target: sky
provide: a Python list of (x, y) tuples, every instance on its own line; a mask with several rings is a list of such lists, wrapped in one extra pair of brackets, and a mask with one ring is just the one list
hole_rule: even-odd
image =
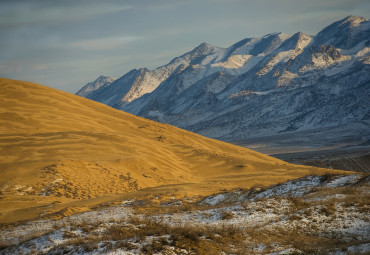
[(15, 0), (0, 0), (0, 77), (34, 82), (68, 92), (74, 93), (87, 83), (94, 80), (101, 74), (119, 78), (132, 69), (145, 67), (151, 69), (167, 64), (170, 60), (191, 50), (203, 42), (220, 47), (227, 47), (247, 37), (256, 37), (275, 32), (282, 32), (293, 34), (299, 31), (313, 36), (329, 24), (351, 15), (362, 16), (369, 19), (370, 7), (370, 0), (158, 0)]

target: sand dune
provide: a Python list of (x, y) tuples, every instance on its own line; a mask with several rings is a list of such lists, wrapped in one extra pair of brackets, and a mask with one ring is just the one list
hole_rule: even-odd
[(167, 125), (137, 117), (80, 97), (36, 84), (5, 79), (0, 79), (0, 222), (12, 222), (55, 212), (76, 203), (88, 208), (89, 201), (95, 206), (115, 193), (136, 196), (142, 193), (134, 191), (143, 189), (148, 193), (165, 192), (186, 195), (203, 195), (239, 187), (248, 188), (254, 185), (270, 185), (311, 174), (322, 174), (333, 171), (312, 167), (293, 165), (257, 152), (240, 147), (210, 139)]

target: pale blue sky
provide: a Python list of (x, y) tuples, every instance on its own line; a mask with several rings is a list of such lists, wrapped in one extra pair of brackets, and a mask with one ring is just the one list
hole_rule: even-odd
[(167, 63), (173, 58), (190, 50), (203, 42), (222, 47), (227, 47), (236, 42), (247, 37), (254, 37), (276, 32), (294, 33), (300, 31), (312, 36), (331, 23), (351, 15), (362, 16), (369, 19), (370, 1), (366, 0), (105, 0), (0, 0), (0, 77), (31, 81), (73, 93), (88, 82), (94, 80), (101, 74), (115, 77), (119, 77), (134, 68), (146, 67), (151, 69)]

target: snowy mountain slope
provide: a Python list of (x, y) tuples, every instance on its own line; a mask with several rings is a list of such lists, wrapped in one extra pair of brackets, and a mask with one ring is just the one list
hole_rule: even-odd
[[(361, 17), (350, 16), (330, 25), (313, 37), (300, 32), (293, 35), (278, 33), (271, 34), (258, 38), (247, 38), (225, 49), (216, 47), (203, 43), (190, 52), (172, 60), (169, 64), (146, 73), (152, 77), (161, 72), (166, 73), (154, 82), (142, 79), (138, 82), (138, 73), (132, 78), (128, 77), (132, 71), (110, 85), (94, 91), (89, 98), (131, 113), (184, 128), (214, 138), (226, 140), (238, 140), (250, 137), (278, 134), (332, 126), (337, 126), (356, 121), (366, 121), (370, 120), (370, 44), (370, 21)], [(135, 90), (147, 91), (140, 93), (131, 93)]]
[(222, 51), (221, 48), (214, 47), (205, 43), (203, 43), (193, 50), (179, 57), (175, 58), (168, 64), (153, 70), (149, 70), (145, 68), (135, 69), (129, 72), (111, 84), (111, 86), (97, 87), (93, 92), (86, 96), (82, 95), (87, 98), (118, 108), (129, 103), (134, 100), (146, 94), (151, 92), (157, 88), (159, 84), (169, 78), (170, 76), (180, 72), (189, 66), (214, 61), (217, 56), (218, 51)]
[(87, 84), (79, 90), (76, 94), (77, 95), (85, 97), (87, 97), (96, 90), (102, 87), (104, 87), (109, 86), (112, 82), (116, 80), (116, 78), (108, 77), (110, 76), (105, 76), (101, 75), (94, 81)]

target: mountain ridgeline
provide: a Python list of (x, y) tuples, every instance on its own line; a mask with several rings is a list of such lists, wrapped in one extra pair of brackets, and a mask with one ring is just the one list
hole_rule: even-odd
[(142, 69), (130, 71), (119, 79), (101, 85), (101, 77), (93, 83), (89, 83), (76, 94), (136, 115), (177, 126), (209, 137), (230, 141), (262, 136), (302, 131), (335, 126), (341, 126), (356, 122), (370, 123), (370, 20), (360, 17), (350, 16), (328, 26), (315, 36), (310, 36), (300, 32), (292, 35), (281, 33), (269, 34), (259, 38), (247, 38), (227, 48), (222, 48), (203, 43), (191, 51), (154, 70)]

